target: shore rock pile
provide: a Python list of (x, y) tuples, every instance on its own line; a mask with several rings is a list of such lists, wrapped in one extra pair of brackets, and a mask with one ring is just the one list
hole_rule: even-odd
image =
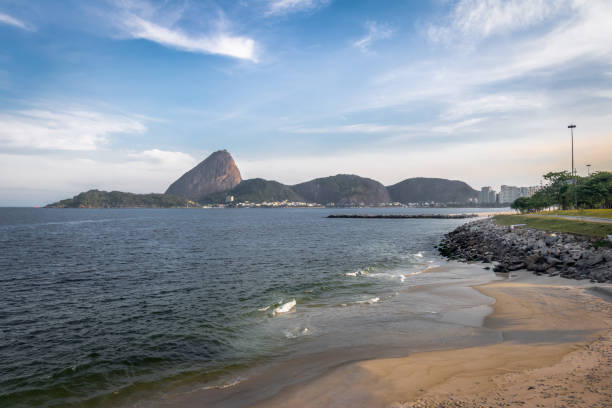
[(512, 227), (497, 225), (491, 218), (467, 223), (447, 234), (438, 247), (439, 252), (447, 258), (461, 261), (498, 262), (494, 268), (495, 272), (508, 272), (520, 269), (526, 269), (538, 274), (545, 274), (575, 279), (588, 279), (598, 282), (612, 282), (612, 249), (603, 247), (597, 248), (593, 245), (594, 239), (571, 234), (553, 233), (516, 226)]

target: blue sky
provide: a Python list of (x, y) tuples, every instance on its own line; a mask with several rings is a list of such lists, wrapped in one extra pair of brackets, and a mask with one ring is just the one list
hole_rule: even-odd
[(92, 188), (138, 192), (163, 192), (172, 181), (215, 150), (226, 148), (233, 154), (245, 178), (262, 177), (290, 184), (332, 174), (354, 173), (391, 184), (415, 175), (461, 179), (473, 185), (538, 185), (542, 173), (570, 168), (569, 122), (576, 122), (576, 168), (585, 174), (587, 162), (595, 169), (612, 169), (612, 3), (608, 1), (552, 0), (361, 1), (317, 0), (189, 1), (115, 0), (89, 2), (0, 0), (0, 205), (40, 205)]

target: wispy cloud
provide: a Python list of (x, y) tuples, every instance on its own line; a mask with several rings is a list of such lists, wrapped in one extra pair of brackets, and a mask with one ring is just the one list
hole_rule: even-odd
[(210, 35), (189, 35), (177, 29), (168, 28), (136, 16), (131, 15), (125, 19), (124, 23), (130, 34), (134, 38), (144, 39), (158, 43), (165, 46), (182, 50), (207, 54), (213, 54), (224, 55), (241, 59), (250, 60), (256, 62), (257, 60), (255, 53), (255, 41), (251, 38), (240, 36), (235, 36), (223, 33), (217, 33)]
[(441, 115), (442, 118), (451, 120), (479, 114), (498, 113), (507, 113), (519, 110), (534, 109), (540, 109), (546, 104), (541, 96), (533, 94), (516, 95), (510, 94), (492, 94), (470, 99), (462, 99), (455, 102), (445, 111)]
[(323, 7), (329, 4), (332, 0), (273, 0), (269, 2), (266, 14), (269, 15), (283, 15), (297, 12), (314, 10), (318, 8)]
[(220, 55), (257, 62), (256, 50), (257, 45), (255, 40), (247, 36), (233, 34), (229, 28), (229, 24), (219, 9), (219, 16), (202, 17), (199, 21), (207, 21), (209, 25), (199, 32), (189, 29), (185, 25), (181, 25), (181, 18), (189, 11), (185, 7), (161, 8), (144, 0), (142, 1), (126, 1), (117, 3), (118, 7), (116, 14), (112, 16), (125, 36), (135, 39), (142, 39), (154, 42), (167, 47), (189, 52)]
[(4, 24), (9, 25), (25, 30), (32, 31), (33, 27), (27, 24), (21, 20), (6, 14), (0, 12), (0, 24)]
[(360, 49), (363, 52), (368, 52), (370, 47), (374, 42), (379, 40), (391, 38), (393, 34), (393, 30), (389, 26), (375, 22), (371, 21), (366, 23), (367, 33), (365, 36), (358, 40), (353, 43), (353, 46)]
[(145, 125), (138, 120), (127, 116), (115, 115), (85, 110), (66, 110), (34, 109), (9, 112), (0, 114), (0, 145), (4, 147), (33, 150), (95, 150), (106, 143), (111, 134), (120, 133), (143, 133), (146, 129)]
[(437, 124), (429, 123), (422, 123), (407, 125), (391, 124), (369, 123), (361, 123), (346, 125), (342, 125), (319, 127), (297, 127), (285, 129), (287, 132), (299, 134), (375, 134), (392, 135), (401, 134), (405, 135), (410, 134), (445, 133), (450, 133), (462, 129), (466, 129), (485, 120), (482, 118), (472, 118), (467, 120), (455, 121), (444, 121)]
[(526, 28), (542, 22), (563, 10), (572, 9), (572, 0), (460, 0), (442, 24), (430, 25), (428, 31), (430, 39), (437, 41), (448, 41), (454, 39), (458, 36), (464, 36), (482, 38), (497, 34)]
[(373, 133), (380, 133), (403, 132), (414, 129), (410, 126), (396, 125), (384, 125), (373, 123), (356, 123), (358, 124), (343, 125), (319, 127), (298, 127), (286, 129), (288, 132), (300, 134), (319, 134), (362, 133), (366, 134)]
[(484, 121), (484, 118), (473, 118), (457, 122), (446, 124), (441, 124), (433, 127), (430, 129), (434, 132), (443, 133), (449, 134), (457, 132), (460, 130), (465, 130), (472, 127), (472, 126)]
[[(453, 119), (472, 114), (541, 107), (544, 101), (541, 96), (551, 92), (563, 92), (566, 87), (541, 89), (542, 78), (558, 79), (568, 75), (569, 70), (601, 64), (609, 67), (612, 62), (612, 26), (606, 22), (612, 20), (612, 2), (593, 0), (588, 2), (573, 2), (575, 8), (570, 18), (557, 18), (510, 42), (502, 41), (483, 52), (474, 52), (470, 54), (450, 52), (433, 58), (396, 67), (373, 78), (366, 94), (354, 104), (365, 109), (383, 108), (427, 101), (456, 103), (456, 107), (442, 114), (442, 118)], [(518, 81), (528, 86), (524, 94), (518, 95), (514, 92)], [(507, 88), (509, 80), (515, 82), (513, 90)], [(536, 76), (541, 79), (534, 82)]]
[(140, 152), (127, 154), (129, 158), (134, 160), (147, 161), (165, 168), (172, 168), (191, 165), (194, 165), (198, 162), (192, 156), (184, 152), (172, 151), (168, 151), (157, 149), (151, 149)]

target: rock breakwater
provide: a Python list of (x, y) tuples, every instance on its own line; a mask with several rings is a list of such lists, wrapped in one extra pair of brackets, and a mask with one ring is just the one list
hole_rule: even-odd
[(500, 226), (491, 219), (484, 219), (464, 224), (446, 235), (438, 247), (439, 253), (450, 259), (467, 262), (471, 261), (488, 263), (497, 262), (493, 269), (497, 272), (508, 272), (521, 269), (527, 269), (539, 275), (544, 274), (575, 279), (589, 279), (596, 282), (612, 282), (612, 249), (603, 247), (598, 248), (593, 245), (596, 239), (563, 233), (554, 233), (517, 226)]

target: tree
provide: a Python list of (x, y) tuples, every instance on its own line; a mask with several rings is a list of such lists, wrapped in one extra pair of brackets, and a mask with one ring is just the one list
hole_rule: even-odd
[(573, 201), (571, 193), (574, 191), (570, 189), (570, 182), (572, 178), (571, 174), (565, 170), (561, 172), (550, 172), (542, 176), (547, 181), (547, 185), (544, 190), (547, 195), (547, 202), (553, 203), (558, 205), (563, 209), (568, 209)]
[(612, 173), (608, 172), (597, 172), (589, 177), (582, 179), (576, 188), (577, 201), (580, 208), (608, 208), (612, 207)]
[(517, 210), (522, 213), (527, 212), (530, 210), (531, 202), (530, 198), (526, 197), (518, 197), (510, 206), (511, 208)]

